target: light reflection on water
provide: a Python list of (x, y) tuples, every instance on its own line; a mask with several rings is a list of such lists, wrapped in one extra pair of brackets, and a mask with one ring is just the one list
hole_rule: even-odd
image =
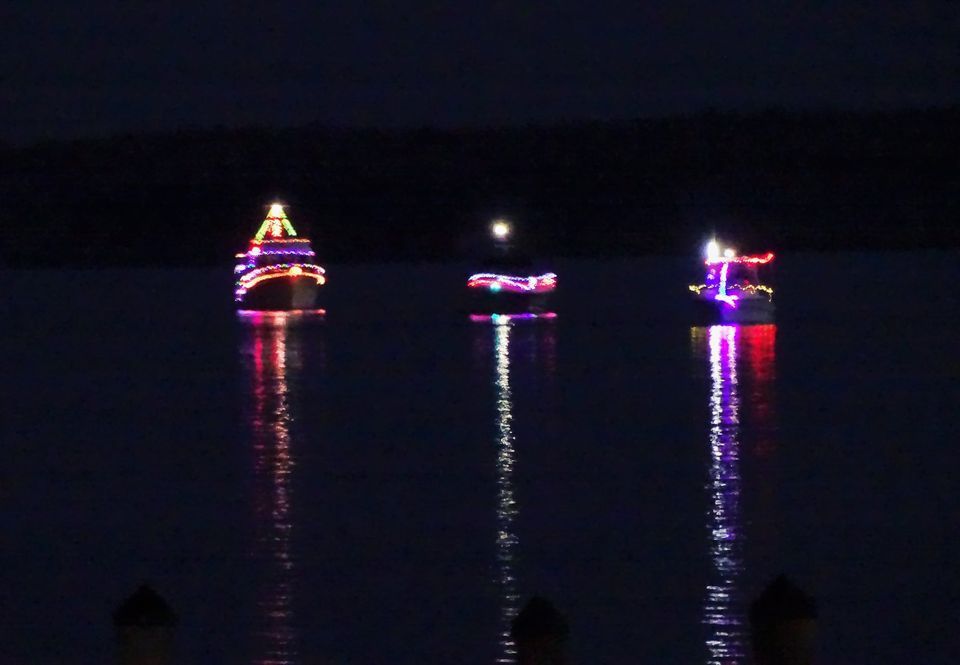
[(779, 533), (784, 521), (777, 511), (777, 490), (779, 479), (779, 465), (775, 463), (778, 437), (778, 420), (775, 405), (775, 351), (776, 325), (751, 326), (743, 331), (743, 342), (740, 357), (745, 359), (747, 372), (750, 379), (749, 390), (741, 393), (744, 404), (749, 406), (750, 430), (754, 437), (745, 453), (751, 457), (757, 474), (751, 483), (752, 494), (757, 497), (750, 518), (752, 527), (750, 540), (752, 560), (759, 568), (772, 574), (777, 573), (782, 565), (782, 558), (778, 551), (782, 539)]
[(295, 400), (291, 388), (301, 367), (301, 341), (289, 318), (280, 313), (248, 319), (252, 377), (252, 406), (251, 433), (255, 479), (255, 515), (256, 537), (254, 557), (263, 564), (263, 580), (256, 602), (258, 615), (253, 630), (255, 645), (253, 665), (291, 665), (298, 662), (297, 634), (294, 619), (294, 561), (291, 550), (293, 523), (291, 515), (292, 496), (291, 479), (296, 463), (290, 427), (295, 417)]
[(496, 467), (498, 492), (497, 511), (497, 574), (501, 597), (501, 622), (499, 639), (500, 651), (497, 663), (516, 663), (516, 649), (510, 634), (511, 621), (517, 615), (519, 598), (513, 569), (517, 539), (513, 529), (518, 510), (514, 493), (513, 478), (516, 457), (512, 425), (513, 409), (510, 381), (510, 338), (511, 326), (507, 323), (494, 326), (495, 344), (498, 436), (497, 445), (497, 463)]
[[(757, 454), (768, 453), (772, 445), (768, 439), (771, 416), (770, 399), (775, 326), (731, 326), (717, 325), (706, 329), (706, 339), (702, 328), (692, 328), (692, 339), (699, 347), (706, 341), (710, 376), (709, 431), (710, 462), (708, 488), (710, 499), (707, 524), (712, 569), (704, 603), (703, 622), (708, 628), (706, 643), (708, 665), (731, 665), (744, 662), (746, 635), (744, 601), (739, 583), (744, 571), (744, 539), (741, 506), (742, 479), (740, 465), (741, 443), (740, 438), (742, 410), (749, 412), (764, 435), (757, 445)], [(745, 359), (752, 389), (742, 404), (741, 378), (737, 366)]]
[(739, 442), (740, 406), (737, 370), (737, 344), (738, 328), (734, 326), (711, 326), (708, 331), (710, 374), (711, 379), (709, 440), (711, 457), (709, 480), (711, 503), (709, 515), (710, 553), (714, 568), (711, 583), (707, 585), (703, 620), (712, 630), (706, 641), (710, 665), (739, 663), (744, 655), (743, 611), (737, 582), (743, 570), (740, 507), (741, 479), (739, 467)]
[[(516, 379), (519, 370), (521, 379), (537, 382), (536, 376), (525, 371), (535, 368), (541, 370), (546, 381), (541, 387), (552, 391), (556, 377), (556, 337), (551, 315), (544, 322), (500, 316), (496, 318), (475, 319), (475, 322), (492, 323), (492, 356), (494, 372), (495, 401), (496, 463), (495, 469), (497, 490), (496, 513), (496, 554), (493, 580), (500, 598), (496, 662), (506, 664), (517, 663), (517, 649), (510, 635), (512, 622), (520, 608), (520, 594), (518, 590), (516, 574), (518, 541), (515, 526), (519, 511), (515, 490), (515, 477), (517, 457), (514, 422)], [(476, 350), (488, 368), (491, 349), (489, 328), (477, 327)]]

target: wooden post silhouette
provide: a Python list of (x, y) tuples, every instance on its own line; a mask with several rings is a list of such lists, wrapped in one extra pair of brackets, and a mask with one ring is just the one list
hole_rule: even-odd
[(565, 619), (548, 600), (534, 596), (514, 619), (511, 628), (511, 637), (516, 645), (519, 665), (566, 665), (568, 662), (565, 655), (565, 642), (569, 634), (569, 629)]
[(118, 647), (118, 664), (123, 665), (170, 665), (172, 659), (174, 630), (176, 623), (176, 616), (166, 601), (147, 585), (143, 585), (116, 609), (113, 615)]
[(813, 650), (817, 613), (815, 601), (782, 575), (775, 579), (751, 605), (749, 616), (755, 665), (810, 665), (813, 660)]

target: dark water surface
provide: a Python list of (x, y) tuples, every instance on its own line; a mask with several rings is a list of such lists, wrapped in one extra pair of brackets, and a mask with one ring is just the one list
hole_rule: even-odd
[(949, 663), (958, 659), (957, 600), (960, 595), (957, 464), (960, 429), (959, 258), (952, 253), (798, 255), (779, 257), (777, 326), (690, 328), (681, 309), (691, 268), (687, 260), (561, 262), (557, 320), (504, 326), (470, 323), (454, 309), (465, 266), (330, 266), (327, 319), (239, 319), (230, 311), (230, 271), (11, 272), (4, 275), (0, 579), (0, 663), (100, 664), (113, 658), (111, 609), (143, 580), (153, 583), (181, 615), (176, 639), (181, 663), (489, 663), (511, 659), (507, 620), (533, 592), (549, 596), (572, 623), (570, 650), (575, 663), (746, 663), (745, 604), (772, 576), (785, 571), (820, 600), (820, 654), (830, 663)]

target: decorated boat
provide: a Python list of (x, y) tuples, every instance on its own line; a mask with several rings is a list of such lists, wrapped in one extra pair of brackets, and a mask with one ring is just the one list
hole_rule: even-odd
[(557, 277), (555, 273), (536, 270), (531, 260), (517, 253), (510, 242), (512, 230), (509, 224), (501, 219), (491, 225), (495, 253), (483, 261), (482, 270), (469, 276), (466, 282), (472, 321), (488, 320), (496, 316), (503, 317), (508, 315), (515, 318), (553, 318), (556, 314), (549, 311), (550, 300), (557, 286)]
[(773, 253), (753, 255), (738, 255), (733, 248), (722, 248), (715, 240), (711, 240), (706, 247), (704, 264), (707, 272), (702, 283), (689, 285), (689, 289), (693, 296), (698, 318), (702, 323), (768, 323), (774, 320), (775, 307), (773, 300), (773, 289), (763, 281), (761, 271), (767, 271), (774, 258)]
[(236, 279), (234, 293), (234, 299), (238, 309), (264, 311), (313, 310), (316, 306), (318, 290), (326, 281), (325, 270), (315, 262), (315, 253), (309, 240), (298, 236), (282, 205), (273, 204), (254, 237), (250, 241), (247, 251), (236, 255), (238, 262), (235, 267)]

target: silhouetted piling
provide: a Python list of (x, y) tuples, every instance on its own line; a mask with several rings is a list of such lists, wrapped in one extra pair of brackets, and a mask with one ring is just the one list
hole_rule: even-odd
[(548, 600), (540, 597), (533, 597), (513, 620), (511, 628), (511, 637), (516, 645), (519, 665), (564, 665), (568, 662), (565, 653), (565, 643), (570, 631), (565, 619)]
[(177, 620), (176, 616), (166, 601), (147, 585), (143, 585), (122, 603), (113, 614), (113, 621), (116, 631), (118, 647), (118, 662), (122, 665), (169, 665), (172, 661), (174, 630)]
[(813, 658), (813, 650), (817, 613), (815, 601), (782, 575), (775, 579), (751, 605), (749, 615), (751, 627), (751, 634), (755, 665), (811, 665)]

